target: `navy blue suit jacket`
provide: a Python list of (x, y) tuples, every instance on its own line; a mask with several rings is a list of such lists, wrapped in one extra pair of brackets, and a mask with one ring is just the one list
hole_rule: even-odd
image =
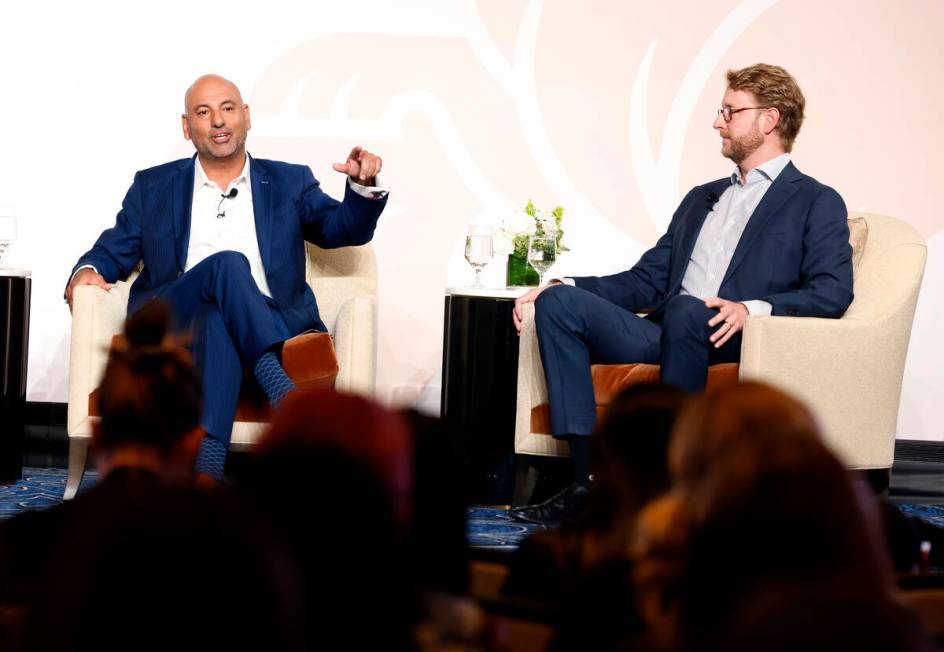
[[(323, 248), (360, 245), (370, 241), (386, 200), (367, 199), (347, 188), (343, 202), (339, 202), (324, 193), (308, 167), (250, 157), (250, 175), (255, 225), (262, 260), (272, 297), (280, 310), (290, 331), (297, 334), (309, 329), (327, 330), (320, 318), (314, 295), (305, 280), (305, 239)], [(145, 266), (130, 291), (129, 312), (133, 311), (165, 285), (174, 281), (184, 272), (189, 244), (195, 161), (193, 157), (172, 162), (138, 172), (117, 216), (116, 225), (102, 233), (91, 250), (80, 258), (73, 271), (83, 265), (93, 265), (108, 283), (127, 277), (141, 259)]]
[[(846, 206), (836, 191), (799, 172), (793, 164), (789, 162), (768, 190), (747, 223), (719, 289), (719, 297), (732, 301), (763, 300), (772, 304), (772, 315), (840, 317), (852, 302), (852, 269)], [(667, 231), (649, 251), (628, 271), (604, 277), (579, 277), (574, 279), (576, 285), (633, 312), (648, 312), (651, 320), (659, 321), (666, 302), (678, 294), (699, 233), (711, 208), (731, 182), (726, 178), (694, 188), (688, 193), (673, 216)]]

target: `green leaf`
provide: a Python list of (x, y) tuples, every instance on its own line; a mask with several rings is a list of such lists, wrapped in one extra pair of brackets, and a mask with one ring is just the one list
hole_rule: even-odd
[(534, 205), (532, 201), (533, 200), (529, 200), (524, 210), (527, 214), (533, 218), (535, 218), (537, 213)]
[(522, 258), (527, 259), (529, 244), (529, 237), (526, 233), (515, 237), (513, 241), (514, 245), (514, 255)]

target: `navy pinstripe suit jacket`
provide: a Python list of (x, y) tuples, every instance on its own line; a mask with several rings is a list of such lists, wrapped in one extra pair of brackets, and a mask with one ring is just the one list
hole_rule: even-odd
[[(307, 166), (250, 158), (250, 174), (257, 239), (269, 287), (290, 331), (297, 334), (309, 329), (327, 330), (320, 318), (314, 295), (305, 280), (305, 239), (323, 248), (360, 245), (370, 241), (386, 201), (364, 198), (347, 187), (341, 203), (325, 194)], [(103, 232), (92, 248), (80, 258), (73, 271), (83, 265), (93, 265), (108, 283), (127, 277), (141, 259), (145, 267), (131, 287), (129, 311), (133, 311), (164, 285), (175, 280), (184, 273), (189, 242), (195, 161), (194, 156), (137, 172), (118, 214), (115, 226)]]

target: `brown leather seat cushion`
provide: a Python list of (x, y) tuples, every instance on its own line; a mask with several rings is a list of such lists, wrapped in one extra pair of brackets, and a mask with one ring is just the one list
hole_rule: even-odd
[[(333, 387), (339, 370), (338, 362), (330, 335), (326, 333), (304, 333), (284, 342), (282, 353), (282, 363), (286, 373), (299, 389), (320, 389)], [(271, 408), (264, 393), (251, 372), (247, 372), (244, 376), (235, 421), (265, 422), (271, 419)], [(89, 395), (89, 415), (99, 416), (97, 403), (98, 387)], [(113, 336), (112, 346), (123, 346), (124, 335)]]
[[(651, 364), (632, 363), (634, 364), (602, 365), (592, 365), (591, 370), (598, 419), (620, 391), (632, 385), (643, 383), (655, 384), (659, 382), (660, 366)], [(737, 383), (739, 366), (737, 363), (726, 363), (709, 366), (707, 387)], [(551, 434), (549, 405), (545, 403), (532, 408), (531, 419), (531, 432)]]

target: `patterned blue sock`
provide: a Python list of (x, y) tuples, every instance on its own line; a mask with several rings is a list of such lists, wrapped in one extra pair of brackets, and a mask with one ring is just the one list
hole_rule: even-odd
[(259, 383), (274, 408), (278, 408), (285, 396), (296, 387), (284, 370), (274, 352), (268, 351), (261, 356), (255, 365), (254, 372)]
[(217, 480), (222, 480), (224, 475), (225, 460), (227, 453), (227, 447), (223, 442), (211, 436), (206, 436), (201, 441), (200, 448), (195, 467), (195, 472), (208, 474)]

